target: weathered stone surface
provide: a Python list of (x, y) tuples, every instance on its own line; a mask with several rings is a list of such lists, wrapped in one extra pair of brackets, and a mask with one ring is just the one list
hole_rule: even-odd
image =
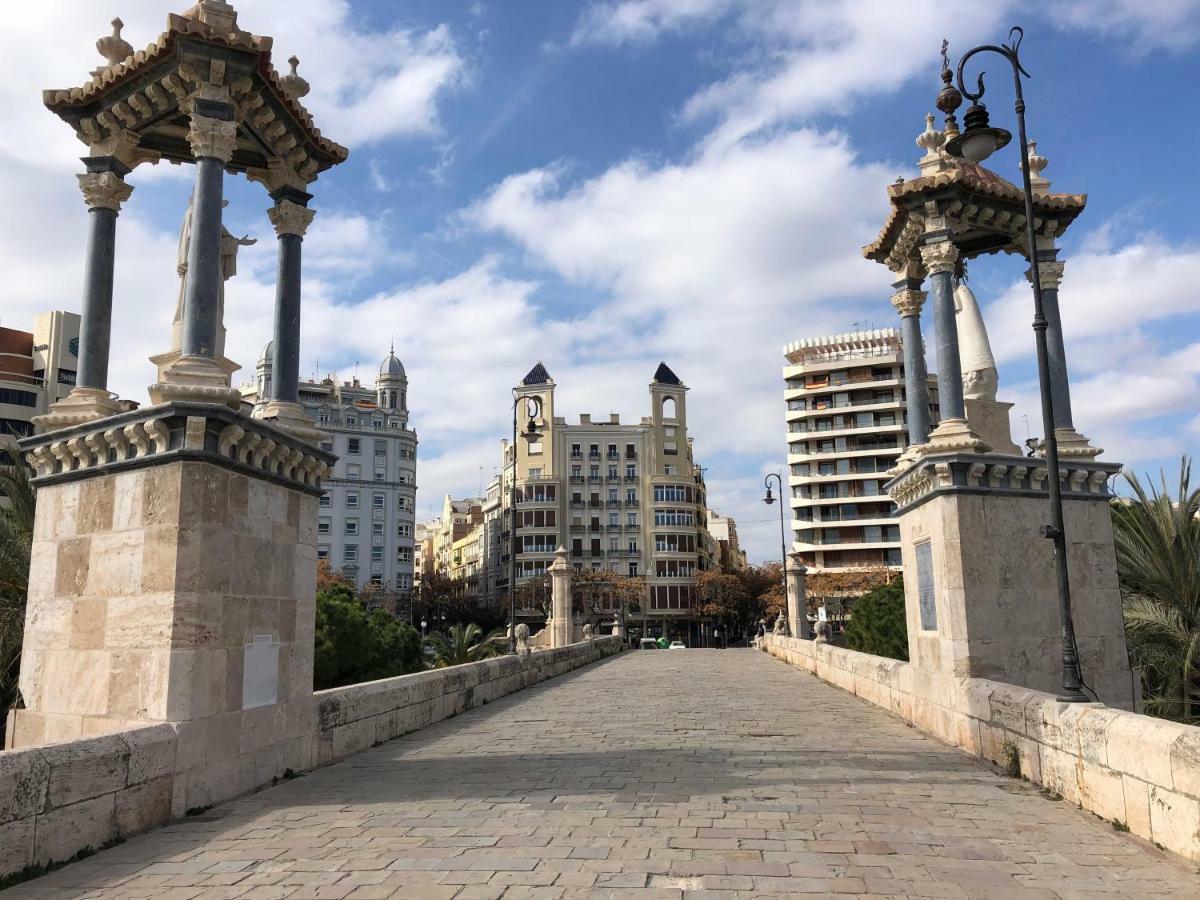
[[(1200, 883), (1194, 869), (1064, 802), (1050, 802), (1029, 785), (1004, 776), (860, 700), (752, 650), (688, 651), (681, 653), (629, 653), (462, 714), (411, 737), (365, 750), (355, 757), (140, 837), (34, 882), (31, 889), (100, 898), (141, 896), (450, 897), (601, 897), (744, 898), (829, 895), (966, 897), (1195, 896)], [(521, 671), (496, 659), (488, 671), (513, 678)], [(380, 700), (371, 685), (360, 685), (363, 695)]]
[(126, 786), (128, 771), (129, 745), (117, 735), (110, 735), (48, 746), (41, 749), (43, 757), (49, 766), (49, 784), (48, 803), (50, 808), (57, 808), (118, 790)]
[(50, 767), (40, 750), (32, 749), (0, 752), (0, 824), (33, 816), (45, 807)]

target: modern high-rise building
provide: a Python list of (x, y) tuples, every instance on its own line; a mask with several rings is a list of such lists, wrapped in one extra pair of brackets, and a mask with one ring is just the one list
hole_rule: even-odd
[(555, 382), (539, 362), (517, 386), (519, 433), (515, 447), (504, 441), (502, 470), (499, 593), (507, 597), (515, 520), (515, 568), (517, 584), (544, 574), (560, 544), (568, 549), (570, 562), (577, 569), (605, 570), (645, 580), (645, 596), (627, 622), (633, 635), (668, 633), (694, 642), (700, 633), (695, 586), (696, 573), (714, 564), (706, 548), (706, 492), (702, 470), (696, 463), (687, 430), (686, 387), (665, 363), (659, 366), (649, 386), (651, 415), (634, 424), (623, 424), (615, 413), (600, 421), (584, 413), (575, 425), (555, 415)]
[[(784, 367), (790, 496), (792, 511), (793, 549), (801, 553), (802, 562), (813, 571), (884, 567), (900, 569), (899, 527), (893, 516), (894, 506), (883, 489), (890, 470), (907, 445), (903, 360), (900, 331), (889, 328), (806, 339), (788, 345), (784, 352), (788, 364)], [(936, 423), (936, 379), (930, 375), (931, 421)]]
[(33, 434), (32, 418), (47, 412), (50, 405), (66, 396), (75, 384), (78, 361), (80, 318), (76, 313), (52, 311), (37, 315), (32, 333), (0, 326), (0, 437), (20, 438)]
[[(413, 588), (417, 436), (408, 426), (407, 377), (400, 360), (390, 351), (373, 386), (362, 385), (357, 378), (338, 384), (331, 376), (319, 381), (300, 381), (299, 402), (318, 427), (330, 436), (321, 446), (339, 457), (324, 484), (325, 491), (319, 502), (317, 529), (317, 552), (319, 560), (327, 560), (332, 571), (341, 572), (361, 589), (369, 585), (399, 595), (395, 608), (404, 609)], [(241, 388), (244, 401), (256, 404), (269, 398), (273, 347), (269, 343), (258, 360), (255, 383)]]

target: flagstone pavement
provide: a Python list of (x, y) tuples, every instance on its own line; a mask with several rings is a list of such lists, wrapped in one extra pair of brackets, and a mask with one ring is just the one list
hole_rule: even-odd
[(753, 650), (629, 652), (514, 695), (344, 761), (142, 836), (4, 893), (8, 897), (229, 898), (677, 898), (839, 895), (961, 898), (1200, 897), (1198, 869), (1018, 780), (1009, 778), (814, 677)]

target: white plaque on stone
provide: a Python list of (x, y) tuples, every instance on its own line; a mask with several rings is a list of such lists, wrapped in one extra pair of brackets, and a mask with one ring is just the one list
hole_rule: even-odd
[(243, 709), (248, 709), (275, 704), (277, 700), (279, 644), (270, 634), (253, 636), (252, 642), (245, 645), (244, 652), (243, 685)]

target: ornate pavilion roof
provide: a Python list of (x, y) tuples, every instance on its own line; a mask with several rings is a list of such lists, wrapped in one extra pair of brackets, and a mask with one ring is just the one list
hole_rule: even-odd
[[(1025, 210), (1022, 190), (999, 175), (972, 162), (942, 156), (939, 170), (888, 186), (891, 210), (876, 240), (862, 249), (864, 256), (899, 272), (911, 260), (918, 257), (927, 221), (936, 217), (943, 218), (953, 240), (965, 258), (999, 252), (1025, 253)], [(1055, 194), (1034, 192), (1035, 229), (1037, 236), (1054, 237), (1060, 235), (1084, 209), (1087, 197), (1081, 194)]]
[(78, 137), (97, 156), (118, 143), (135, 162), (165, 159), (180, 163), (194, 160), (187, 137), (187, 112), (179, 105), (205, 84), (227, 89), (240, 114), (238, 145), (228, 167), (269, 184), (282, 180), (277, 170), (281, 164), (295, 177), (284, 179), (297, 188), (315, 179), (318, 173), (347, 159), (349, 150), (324, 136), (300, 101), (309, 85), (294, 71), (282, 77), (271, 62), (272, 38), (252, 34), (237, 27), (234, 9), (221, 0), (203, 0), (183, 14), (169, 14), (166, 31), (142, 50), (134, 51), (120, 36), (120, 20), (114, 20), (114, 36), (99, 39), (97, 46), (109, 61), (78, 88), (44, 90), (43, 104), (74, 128)]

